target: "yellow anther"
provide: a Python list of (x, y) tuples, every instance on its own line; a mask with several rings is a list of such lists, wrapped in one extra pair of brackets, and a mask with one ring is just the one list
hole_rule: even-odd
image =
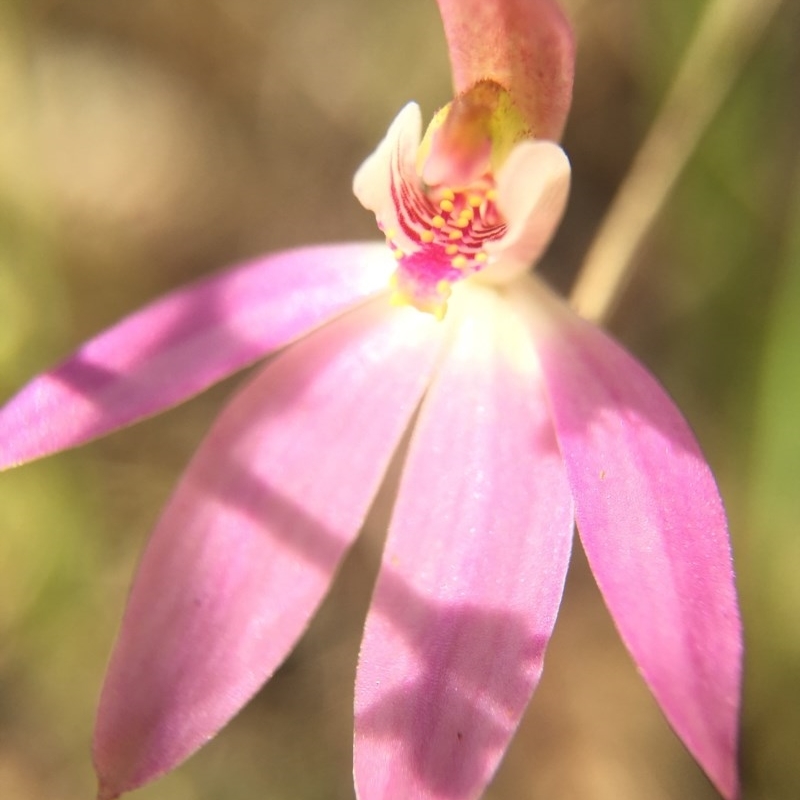
[(454, 204), (452, 200), (447, 199), (443, 199), (439, 204), (440, 208), (443, 212), (448, 213), (452, 212), (454, 208)]
[(483, 199), (480, 195), (468, 195), (468, 204), (473, 208), (477, 208), (481, 206)]
[(396, 260), (401, 260), (405, 255), (404, 251), (398, 248), (394, 250), (393, 251), (393, 255)]
[(465, 217), (459, 217), (454, 224), (459, 228), (463, 229), (469, 227), (471, 223), (471, 220)]
[(448, 188), (443, 188), (445, 189), (441, 189), (441, 193), (442, 199), (452, 201), (455, 199), (455, 194), (453, 190)]
[(441, 228), (445, 226), (445, 221), (443, 217), (439, 215), (435, 215), (431, 221), (431, 225), (436, 228)]
[(467, 258), (463, 255), (457, 255), (452, 259), (451, 263), (454, 268), (459, 269), (466, 267), (468, 263)]
[(459, 246), (454, 244), (446, 245), (445, 252), (448, 255), (456, 255), (459, 251)]
[(485, 263), (488, 259), (488, 255), (484, 252), (480, 251), (474, 256), (474, 260), (479, 263)]
[(438, 281), (436, 285), (436, 289), (438, 294), (442, 295), (446, 298), (450, 296), (450, 282), (443, 279)]
[(449, 237), (452, 240), (458, 240), (462, 239), (463, 235), (461, 231), (459, 230), (454, 230), (450, 232)]
[(434, 241), (435, 235), (433, 231), (425, 229), (421, 232), (420, 237), (423, 243), (430, 243)]
[(395, 238), (397, 234), (397, 231), (393, 228), (389, 228), (385, 233), (387, 240), (390, 240)]
[(494, 202), (497, 198), (497, 191), (494, 189), (489, 189), (486, 193), (486, 199), (491, 202)]
[(470, 220), (474, 219), (474, 212), (471, 207), (467, 207), (462, 209), (459, 213), (459, 217)]

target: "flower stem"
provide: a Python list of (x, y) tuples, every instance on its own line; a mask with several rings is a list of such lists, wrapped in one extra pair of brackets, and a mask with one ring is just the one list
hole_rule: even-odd
[(714, 117), (781, 2), (777, 0), (709, 0), (666, 98), (616, 195), (587, 254), (571, 294), (571, 303), (581, 316), (599, 323), (609, 317), (632, 275), (638, 250), (706, 129)]

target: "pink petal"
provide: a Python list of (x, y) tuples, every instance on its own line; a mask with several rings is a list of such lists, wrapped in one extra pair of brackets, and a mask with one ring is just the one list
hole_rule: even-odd
[(530, 270), (530, 266), (539, 259), (552, 238), (564, 212), (569, 194), (571, 169), (567, 156), (559, 146), (551, 142), (537, 142), (525, 141), (516, 145), (497, 176), (497, 206), (508, 225), (506, 233), (501, 239), (487, 242), (484, 248), (492, 261), (498, 260), (480, 274), (480, 280), (495, 283), (506, 282)]
[(134, 788), (171, 769), (213, 736), (246, 702), (280, 664), (303, 631), (327, 589), (341, 557), (356, 536), (394, 450), (434, 368), (442, 328), (430, 317), (409, 309), (393, 309), (381, 298), (295, 345), (265, 369), (228, 405), (194, 458), (150, 539), (133, 588), (100, 701), (94, 755), (104, 800)]
[(571, 101), (575, 58), (573, 37), (569, 23), (555, 0), (438, 0), (449, 49), (456, 93), (463, 92), (482, 79), (492, 79), (509, 90), (520, 111), (529, 123), (536, 138), (559, 140), (565, 124)]
[(368, 210), (374, 212), (381, 232), (393, 231), (392, 241), (401, 249), (412, 252), (418, 248), (419, 241), (406, 233), (407, 224), (398, 217), (398, 198), (395, 194), (398, 186), (411, 187), (421, 185), (416, 166), (417, 154), (421, 141), (422, 125), (421, 111), (416, 103), (407, 103), (391, 123), (386, 135), (375, 150), (361, 165), (354, 176), (353, 191), (359, 202)]
[(356, 685), (355, 774), (359, 800), (391, 798), (477, 798), (493, 774), (540, 677), (544, 651), (556, 619), (569, 558), (573, 526), (572, 503), (528, 333), (495, 294), (473, 289), (466, 308), (460, 307), (455, 292), (451, 314), (461, 317), (458, 335), (425, 400), (414, 433), (362, 645)]
[(679, 411), (653, 377), (634, 359), (598, 329), (581, 320), (541, 287), (529, 293), (529, 317), (535, 331), (560, 446), (576, 502), (576, 517), (581, 539), (599, 586), (622, 637), (672, 726), (725, 797), (737, 796), (736, 756), (741, 674), (742, 639), (725, 515), (714, 479), (694, 437)]
[(219, 273), (170, 294), (130, 316), (87, 343), (61, 365), (37, 377), (0, 410), (0, 469), (73, 447), (176, 405), (253, 361), (295, 339), (385, 286), (395, 263), (383, 244), (349, 244), (322, 246), (282, 252)]

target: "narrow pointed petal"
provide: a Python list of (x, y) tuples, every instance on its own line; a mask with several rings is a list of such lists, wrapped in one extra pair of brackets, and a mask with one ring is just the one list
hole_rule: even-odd
[(215, 734), (244, 704), (280, 664), (298, 639), (325, 593), (342, 556), (356, 536), (394, 450), (422, 394), (437, 358), (442, 327), (430, 317), (409, 309), (391, 309), (385, 299), (377, 299), (295, 345), (264, 369), (224, 411), (191, 463), (156, 528), (139, 567), (101, 697), (93, 754), (104, 800), (134, 788), (173, 768)]
[(575, 55), (573, 36), (569, 23), (555, 0), (438, 0), (449, 49), (456, 93), (464, 92), (480, 80), (492, 79), (509, 90), (517, 106), (531, 127), (534, 137), (556, 141), (560, 139), (571, 103)]
[(0, 470), (81, 444), (173, 406), (334, 317), (348, 307), (384, 288), (395, 263), (384, 246), (376, 244), (350, 244), (312, 247), (278, 253), (219, 273), (168, 295), (121, 321), (86, 344), (59, 366), (35, 378), (0, 410)]
[(461, 294), (450, 311), (460, 324), (456, 340), (426, 396), (412, 440), (361, 649), (356, 686), (355, 729), (355, 777), (359, 800), (399, 798), (463, 800), (479, 796), (494, 772), (539, 679), (544, 652), (556, 618), (569, 558), (573, 526), (572, 502), (527, 331), (492, 292), (473, 288), (464, 309)]
[(530, 320), (534, 328), (557, 433), (575, 499), (577, 525), (589, 562), (622, 638), (672, 726), (725, 797), (736, 797), (738, 789), (736, 758), (741, 675), (742, 640), (725, 514), (712, 474), (689, 427), (665, 391), (641, 365), (601, 331), (581, 320), (540, 285), (527, 296)]

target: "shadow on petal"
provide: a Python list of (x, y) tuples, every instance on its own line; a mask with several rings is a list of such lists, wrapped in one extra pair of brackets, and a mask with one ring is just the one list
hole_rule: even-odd
[[(385, 740), (389, 748), (403, 748), (398, 759), (413, 768), (413, 778), (405, 785), (421, 787), (427, 797), (464, 799), (482, 788), (497, 762), (497, 752), (504, 750), (519, 720), (519, 709), (528, 703), (534, 682), (541, 671), (548, 633), (531, 637), (529, 621), (513, 613), (485, 608), (466, 602), (438, 603), (420, 598), (401, 577), (384, 567), (384, 601), (391, 609), (401, 604), (406, 610), (402, 629), (398, 629), (411, 658), (417, 662), (416, 678), (402, 684), (375, 687), (370, 694), (378, 698), (356, 712), (356, 736), (361, 739)], [(497, 648), (500, 641), (520, 643), (516, 655), (497, 664)], [(370, 775), (362, 770), (358, 795), (365, 800), (379, 795), (370, 793)], [(503, 669), (498, 681), (497, 668)], [(388, 620), (395, 626), (396, 616)]]
[(164, 296), (85, 343), (70, 359), (35, 378), (0, 411), (0, 467), (9, 466), (78, 445), (176, 405), (236, 371), (282, 347), (383, 290), (392, 258), (380, 245), (357, 243), (306, 248), (280, 253), (233, 267)]

